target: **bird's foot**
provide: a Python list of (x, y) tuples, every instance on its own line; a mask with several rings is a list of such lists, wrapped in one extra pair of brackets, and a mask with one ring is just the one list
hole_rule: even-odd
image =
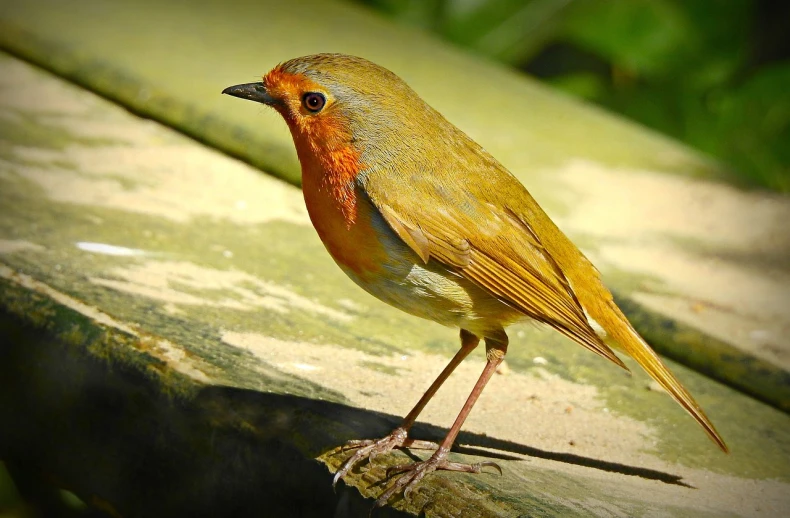
[(408, 499), (410, 494), (419, 482), (427, 475), (436, 470), (458, 471), (472, 473), (482, 473), (483, 467), (493, 467), (502, 475), (502, 470), (496, 463), (488, 461), (472, 464), (449, 462), (447, 458), (449, 452), (448, 448), (439, 448), (428, 460), (409, 464), (392, 467), (387, 470), (387, 476), (400, 475), (397, 481), (383, 493), (379, 497), (373, 506), (382, 507), (395, 495), (402, 492), (404, 499)]
[(357, 450), (342, 466), (336, 473), (333, 479), (333, 488), (336, 486), (337, 482), (343, 479), (351, 469), (365, 459), (371, 462), (379, 455), (390, 451), (396, 448), (438, 449), (438, 444), (428, 441), (414, 440), (408, 437), (408, 431), (400, 427), (394, 430), (389, 435), (377, 440), (353, 440), (340, 447), (337, 451), (342, 452), (354, 449)]

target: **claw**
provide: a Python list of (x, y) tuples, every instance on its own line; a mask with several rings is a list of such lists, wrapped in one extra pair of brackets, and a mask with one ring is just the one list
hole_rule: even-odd
[(499, 465), (491, 461), (469, 464), (450, 462), (446, 461), (447, 449), (440, 449), (427, 460), (410, 464), (390, 467), (386, 472), (387, 477), (401, 475), (391, 486), (379, 496), (375, 503), (375, 507), (383, 507), (391, 497), (402, 491), (403, 498), (408, 499), (413, 491), (424, 477), (434, 471), (439, 470), (459, 471), (473, 473), (482, 473), (483, 467), (494, 467), (502, 476), (502, 471)]
[(338, 482), (342, 477), (344, 474), (340, 469), (334, 476), (332, 482), (332, 486), (333, 492), (337, 493), (336, 492), (336, 486)]
[(503, 472), (501, 468), (497, 463), (490, 461), (484, 461), (474, 465), (477, 469), (477, 473), (483, 473), (482, 468), (486, 467), (490, 467), (494, 468), (498, 471), (500, 476), (502, 476)]
[(390, 451), (395, 448), (399, 448), (408, 443), (407, 432), (404, 428), (396, 428), (390, 435), (378, 440), (352, 440), (340, 447), (340, 452), (357, 449), (351, 457), (347, 459), (333, 477), (333, 490), (336, 486), (337, 482), (341, 480), (358, 464), (366, 459), (371, 462), (379, 455)]
[(473, 473), (482, 473), (484, 467), (491, 467), (495, 469), (502, 475), (502, 470), (498, 464), (488, 461), (472, 464), (455, 463), (447, 461), (448, 448), (443, 448), (426, 441), (415, 441), (408, 438), (406, 428), (397, 428), (389, 435), (378, 440), (353, 440), (338, 448), (340, 452), (356, 449), (357, 451), (347, 459), (334, 475), (332, 483), (333, 490), (336, 490), (337, 483), (345, 477), (351, 470), (361, 462), (367, 460), (371, 464), (375, 458), (396, 448), (438, 448), (428, 460), (414, 463), (395, 466), (386, 469), (386, 478), (401, 475), (394, 483), (381, 494), (374, 504), (374, 508), (381, 508), (395, 495), (402, 492), (403, 498), (408, 499), (422, 478), (434, 471), (441, 470), (459, 471)]

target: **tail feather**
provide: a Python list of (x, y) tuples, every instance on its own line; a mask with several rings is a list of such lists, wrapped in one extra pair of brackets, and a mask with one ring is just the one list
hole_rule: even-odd
[[(637, 361), (641, 367), (671, 395), (703, 428), (709, 437), (725, 452), (729, 451), (726, 444), (704, 412), (689, 393), (664, 364), (659, 357), (634, 329), (612, 299), (608, 291), (601, 286), (608, 296), (593, 301), (590, 306), (584, 305), (591, 317), (599, 323), (611, 338), (615, 340), (626, 353)], [(586, 301), (579, 297), (583, 305)]]
[(611, 294), (601, 281), (598, 271), (548, 217), (525, 190), (523, 196), (515, 201), (520, 204), (513, 213), (526, 215), (520, 217), (522, 222), (534, 231), (540, 229), (535, 235), (558, 265), (568, 281), (578, 301), (589, 317), (596, 321), (611, 338), (629, 355), (683, 407), (703, 428), (707, 434), (724, 452), (729, 452), (726, 444), (704, 412), (688, 392), (667, 368), (656, 354), (634, 329), (615, 303)]

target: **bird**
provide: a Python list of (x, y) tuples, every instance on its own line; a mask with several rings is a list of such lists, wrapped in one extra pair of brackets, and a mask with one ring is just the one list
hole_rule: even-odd
[[(334, 475), (333, 486), (360, 463), (397, 448), (432, 448), (433, 454), (425, 460), (391, 468), (395, 481), (376, 500), (375, 506), (383, 506), (397, 493), (406, 498), (425, 476), (437, 470), (479, 473), (486, 467), (502, 470), (492, 462), (466, 464), (450, 461), (447, 456), (467, 416), (509, 349), (505, 327), (525, 320), (543, 324), (628, 371), (612, 347), (632, 358), (682, 406), (725, 453), (727, 446), (704, 411), (628, 321), (605, 286), (597, 269), (554, 223), (517, 178), (483, 148), (423, 100), (406, 82), (393, 72), (366, 59), (345, 54), (325, 53), (293, 58), (274, 67), (258, 82), (233, 85), (221, 93), (270, 106), (282, 116), (290, 131), (300, 164), (303, 196), (311, 222), (330, 256), (348, 277), (373, 296), (409, 314), (460, 330), (460, 349), (397, 428), (384, 438), (348, 441), (341, 450), (354, 452)], [(454, 370), (483, 340), (487, 363), (453, 424), (440, 444), (415, 439), (408, 435), (420, 412)]]

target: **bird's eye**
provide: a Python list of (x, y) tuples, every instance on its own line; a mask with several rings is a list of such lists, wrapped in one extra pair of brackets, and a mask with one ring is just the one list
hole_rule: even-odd
[(320, 93), (312, 92), (308, 92), (303, 96), (302, 103), (305, 109), (311, 112), (316, 113), (322, 110), (326, 103), (326, 100), (324, 95)]

